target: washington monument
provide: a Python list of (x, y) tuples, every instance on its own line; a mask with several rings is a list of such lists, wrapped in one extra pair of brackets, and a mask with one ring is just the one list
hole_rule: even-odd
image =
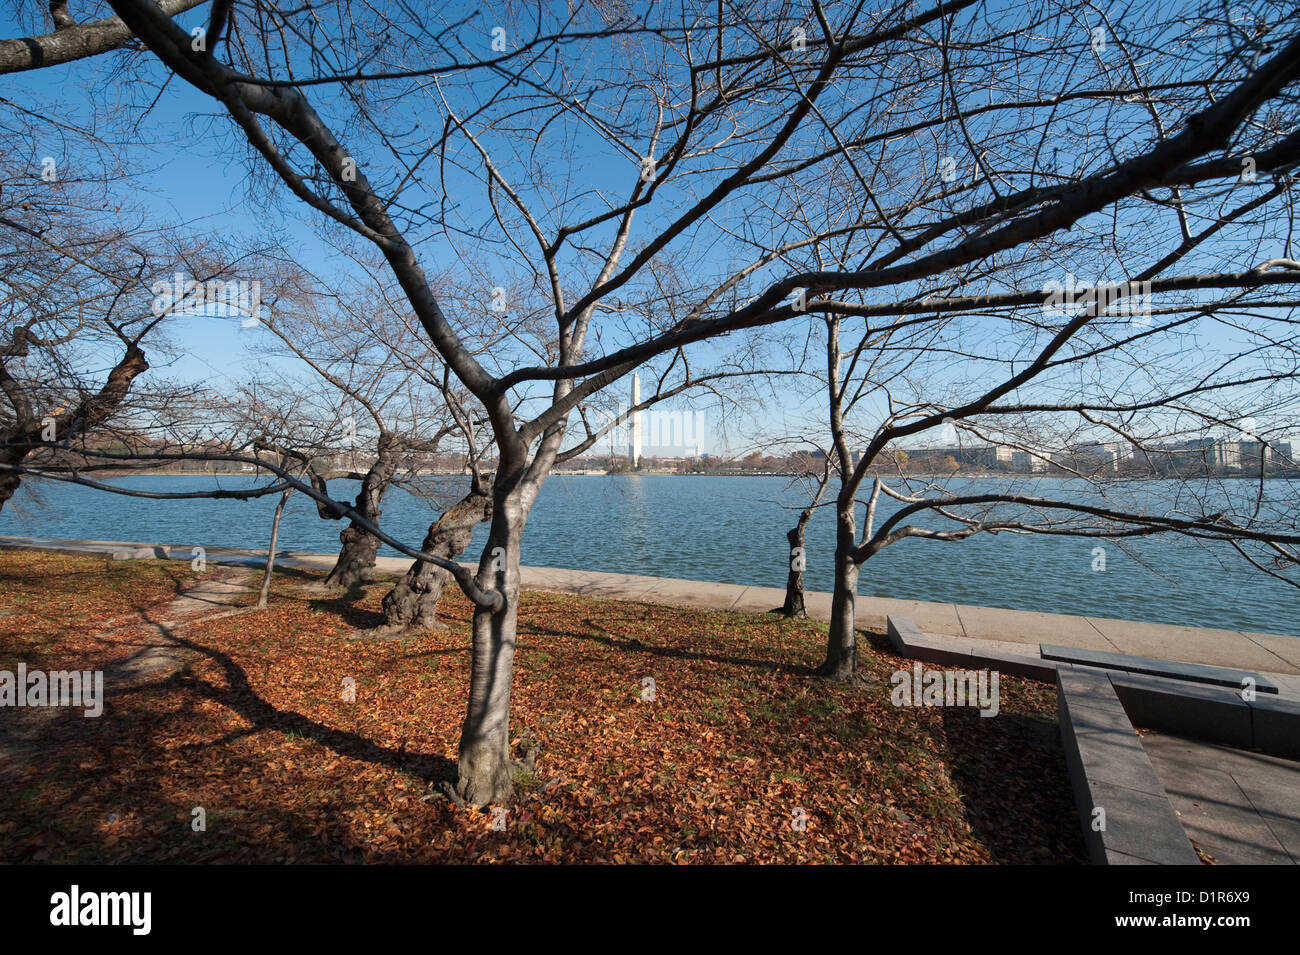
[[(638, 469), (642, 456), (643, 439), (641, 423), (641, 414), (640, 410), (633, 410), (630, 415), (628, 454), (631, 469)], [(635, 409), (640, 402), (639, 374), (634, 373), (631, 386), (630, 408)]]

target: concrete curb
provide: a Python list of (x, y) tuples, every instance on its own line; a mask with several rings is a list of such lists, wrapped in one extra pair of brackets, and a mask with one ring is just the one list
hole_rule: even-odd
[(1247, 680), (1251, 680), (1259, 693), (1278, 694), (1278, 688), (1258, 673), (1236, 669), (1178, 662), (1119, 653), (1100, 652), (1046, 644), (1042, 644), (1039, 651), (1043, 659), (1099, 668), (1173, 679), (1210, 686), (1240, 689), (1248, 685)]

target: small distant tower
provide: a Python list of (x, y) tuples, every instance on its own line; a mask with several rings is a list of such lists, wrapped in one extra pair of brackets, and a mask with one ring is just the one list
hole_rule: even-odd
[[(630, 416), (628, 455), (631, 468), (635, 469), (639, 467), (642, 455), (641, 411), (633, 411)], [(634, 373), (631, 388), (631, 399), (629, 407), (634, 408), (640, 403), (640, 394), (639, 375)]]

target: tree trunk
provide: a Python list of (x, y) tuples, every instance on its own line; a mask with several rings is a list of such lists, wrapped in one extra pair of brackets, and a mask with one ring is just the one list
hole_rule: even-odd
[[(86, 435), (116, 412), (125, 399), (135, 378), (149, 369), (145, 354), (137, 345), (131, 344), (111, 371), (100, 390), (92, 396), (85, 398), (74, 408), (55, 416), (54, 442), (62, 442)], [(40, 420), (21, 421), (6, 437), (0, 453), (0, 464), (10, 466), (0, 469), (0, 510), (13, 497), (21, 483), (21, 474), (15, 468), (21, 465), (31, 451), (31, 445), (43, 440), (44, 423)], [(0, 366), (0, 375), (16, 388), (20, 387)]]
[[(373, 534), (351, 522), (340, 534), (341, 548), (336, 563), (321, 586), (332, 589), (347, 589), (355, 584), (369, 580), (373, 574), (380, 542)], [(362, 512), (365, 517), (373, 522), (375, 515)]]
[[(427, 561), (417, 559), (383, 600), (386, 631), (396, 632), (441, 626), (436, 619), (436, 608), (444, 587), (450, 576), (447, 571)], [(431, 524), (421, 547), (422, 551), (449, 559), (456, 559), (469, 546), (475, 526), (492, 518), (492, 495), (487, 480), (476, 479), (468, 493)]]
[(29, 451), (25, 448), (14, 447), (6, 445), (0, 446), (0, 464), (7, 466), (0, 469), (0, 510), (13, 497), (21, 483), (21, 475), (16, 469), (25, 459)]
[(857, 651), (855, 606), (859, 567), (851, 557), (856, 540), (855, 521), (852, 498), (846, 508), (843, 504), (837, 505), (837, 538), (833, 600), (826, 658), (819, 672), (823, 675), (838, 681), (852, 682), (856, 675)]
[(509, 718), (520, 582), (520, 541), (527, 513), (518, 485), (496, 490), (490, 532), (479, 566), (478, 582), (481, 587), (499, 590), (505, 600), (496, 612), (477, 607), (473, 619), (470, 694), (460, 741), (457, 794), (469, 804), (480, 807), (507, 801), (513, 793), (514, 764), (509, 753)]
[[(335, 565), (323, 583), (324, 588), (346, 589), (373, 576), (380, 541), (375, 535), (353, 521), (340, 533), (341, 549)], [(370, 523), (379, 526), (382, 500), (396, 473), (401, 448), (394, 436), (385, 433), (380, 436), (376, 460), (366, 474), (354, 505), (355, 510)]]
[(791, 528), (786, 534), (790, 549), (790, 560), (784, 605), (778, 611), (787, 618), (803, 619), (807, 617), (805, 602), (804, 567), (806, 562), (805, 539), (805, 531), (811, 511), (804, 511), (795, 527)]
[(278, 531), (285, 505), (293, 489), (283, 492), (275, 510), (273, 520), (265, 570), (262, 582), (257, 609), (267, 609), (269, 594), (273, 571), (278, 537)]

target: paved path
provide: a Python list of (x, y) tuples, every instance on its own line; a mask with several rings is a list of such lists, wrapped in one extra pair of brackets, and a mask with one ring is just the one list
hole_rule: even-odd
[[(886, 598), (861, 596), (857, 603), (858, 625), (883, 633), (887, 615), (908, 616), (927, 634), (1034, 647), (1046, 643), (1250, 670), (1283, 677), (1278, 682), (1300, 695), (1300, 637), (1131, 621)], [(761, 613), (782, 605), (784, 593), (782, 589), (624, 574), (524, 566), (522, 570), (524, 588), (676, 606)], [(75, 553), (192, 559), (192, 547), (122, 542), (0, 537), (0, 547), (19, 547)], [(214, 547), (205, 549), (207, 561), (257, 566), (264, 560), (265, 552)], [(335, 555), (287, 552), (277, 556), (277, 565), (316, 569), (332, 568)], [(811, 591), (805, 597), (810, 617), (820, 620), (830, 619), (831, 594)], [(411, 563), (407, 558), (380, 557), (376, 569), (385, 573), (403, 573)]]
[[(158, 615), (165, 619), (152, 620), (139, 612), (112, 620), (112, 626), (96, 635), (106, 638), (127, 631), (131, 635), (118, 641), (135, 649), (127, 657), (103, 668), (105, 692), (116, 692), (123, 686), (144, 679), (165, 678), (175, 669), (182, 656), (181, 647), (174, 638), (176, 631), (196, 623), (242, 612), (243, 595), (249, 592), (247, 572), (226, 570), (200, 579), (180, 592)], [(47, 736), (57, 721), (83, 719), (82, 711), (75, 707), (25, 707), (13, 711), (0, 725), (0, 780), (18, 773), (33, 761), (48, 754)], [(7, 538), (0, 538), (0, 549), (6, 546)]]
[(1300, 762), (1147, 730), (1141, 741), (1187, 835), (1220, 864), (1300, 864)]

